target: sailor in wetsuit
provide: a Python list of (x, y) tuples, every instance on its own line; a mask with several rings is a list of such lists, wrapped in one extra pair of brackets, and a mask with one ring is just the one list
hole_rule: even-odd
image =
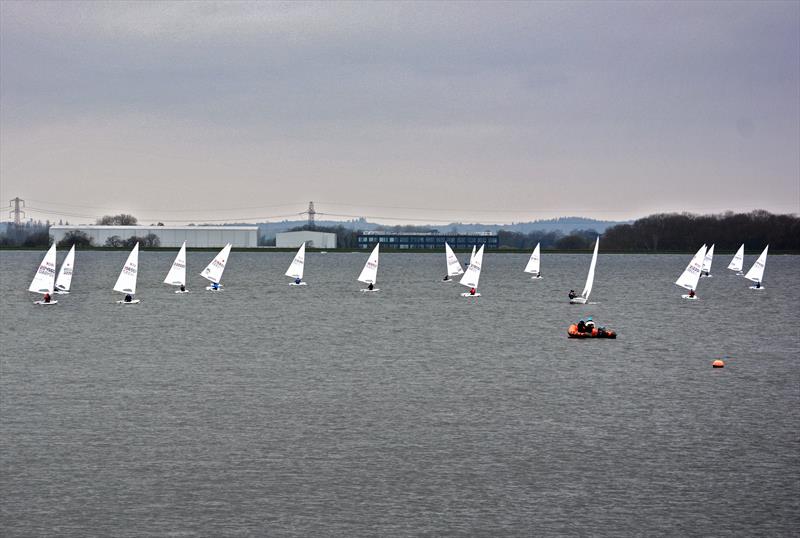
[(586, 332), (586, 325), (583, 319), (581, 319), (577, 324), (577, 330), (579, 333), (583, 333)]
[(445, 281), (449, 281), (451, 280), (449, 275), (445, 275), (443, 279), (441, 280)]
[(688, 296), (690, 298), (694, 298), (695, 296), (695, 292), (694, 290), (690, 290)]
[(126, 294), (125, 299), (124, 297), (124, 302), (128, 303), (132, 302), (132, 298), (131, 294)]
[(373, 283), (369, 283), (368, 286), (367, 290), (371, 291), (375, 288), (374, 287)]
[(301, 279), (298, 277), (296, 277), (294, 281), (295, 284), (298, 285), (301, 283)]
[(577, 296), (574, 290), (570, 290), (569, 295), (569, 299), (571, 300), (575, 298)]
[(470, 295), (472, 296), (476, 295), (476, 287), (475, 289), (474, 287), (470, 289)]
[(51, 301), (51, 296), (49, 293), (45, 293), (43, 297), (43, 302), (46, 303), (50, 303)]
[(185, 285), (181, 284), (180, 289), (181, 292), (185, 292), (186, 290), (186, 289)]
[(219, 283), (215, 282), (212, 282), (211, 287), (214, 290), (219, 290)]
[(587, 332), (591, 332), (595, 327), (595, 323), (592, 318), (593, 317), (588, 317), (585, 324)]

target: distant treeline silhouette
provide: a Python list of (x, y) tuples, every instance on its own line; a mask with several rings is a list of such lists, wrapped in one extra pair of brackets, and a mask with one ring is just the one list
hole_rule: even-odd
[(749, 213), (727, 213), (715, 215), (696, 215), (687, 213), (657, 214), (639, 219), (631, 224), (620, 224), (607, 229), (601, 238), (601, 248), (607, 250), (632, 251), (694, 251), (703, 243), (708, 245), (715, 244), (717, 250), (735, 251), (743, 242), (749, 250), (758, 251), (769, 243), (771, 251), (800, 251), (800, 216), (787, 214), (778, 215), (762, 210), (757, 210)]

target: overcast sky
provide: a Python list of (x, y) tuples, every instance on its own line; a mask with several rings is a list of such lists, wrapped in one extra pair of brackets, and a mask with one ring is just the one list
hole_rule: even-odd
[(660, 211), (712, 212), (761, 208), (777, 212), (800, 212), (800, 2), (765, 2), (344, 3), (188, 2), (13, 2), (0, 2), (0, 202), (20, 195), (33, 210), (28, 216), (85, 221), (109, 212), (129, 211), (144, 221), (258, 220), (301, 212), (312, 199), (321, 213), (430, 221), (507, 222), (573, 214), (617, 221)]

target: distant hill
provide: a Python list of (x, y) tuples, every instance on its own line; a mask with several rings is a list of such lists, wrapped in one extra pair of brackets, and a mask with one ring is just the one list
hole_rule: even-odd
[[(607, 228), (620, 224), (630, 223), (632, 221), (606, 221), (577, 217), (563, 217), (559, 218), (499, 225), (495, 224), (470, 224), (456, 223), (425, 226), (414, 226), (415, 230), (422, 228), (444, 232), (465, 232), (488, 231), (496, 232), (501, 230), (525, 233), (529, 233), (533, 231), (554, 232), (558, 231), (566, 235), (575, 230), (587, 230), (592, 229), (600, 233), (604, 232)], [(307, 224), (306, 220), (289, 220), (278, 222), (256, 223), (259, 228), (259, 235), (269, 240), (275, 237), (276, 233), (283, 232)], [(395, 227), (370, 222), (364, 219), (346, 221), (317, 220), (316, 224), (321, 227), (332, 227), (341, 226), (355, 230), (364, 230), (391, 229)], [(253, 223), (236, 223), (242, 225)]]

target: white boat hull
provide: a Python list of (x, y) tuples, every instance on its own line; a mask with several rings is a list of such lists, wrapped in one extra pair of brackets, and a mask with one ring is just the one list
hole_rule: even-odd
[(136, 304), (140, 303), (140, 300), (138, 299), (134, 299), (130, 301), (120, 300), (116, 301), (117, 304)]
[(216, 288), (216, 289), (210, 286), (207, 286), (205, 289), (208, 291), (222, 291), (223, 289), (222, 287)]
[(371, 290), (367, 288), (365, 288), (360, 290), (360, 291), (365, 293), (372, 292), (377, 292), (381, 290), (378, 288), (374, 288)]
[(185, 290), (181, 291), (182, 290), (177, 290), (173, 292), (176, 294), (184, 294), (189, 293), (189, 290)]
[(690, 300), (696, 300), (698, 299), (698, 295), (690, 296), (688, 294), (684, 294), (681, 296), (683, 299)]
[(288, 285), (293, 286), (305, 286), (308, 284), (304, 281), (299, 283), (292, 282)]
[(754, 286), (750, 286), (749, 289), (754, 290), (763, 290), (766, 288), (763, 285), (759, 287)]
[(58, 303), (58, 301), (56, 300), (51, 300), (50, 302), (46, 302), (41, 300), (37, 301), (36, 301), (32, 304), (46, 306), (50, 305), (54, 305)]
[(481, 294), (476, 292), (475, 294), (472, 294), (468, 292), (461, 293), (462, 298), (463, 297), (480, 297), (481, 295)]
[(576, 297), (572, 299), (569, 300), (570, 304), (586, 304), (588, 300), (582, 297)]
[(533, 280), (538, 280), (544, 278), (541, 276), (531, 276), (533, 277), (529, 277)]

